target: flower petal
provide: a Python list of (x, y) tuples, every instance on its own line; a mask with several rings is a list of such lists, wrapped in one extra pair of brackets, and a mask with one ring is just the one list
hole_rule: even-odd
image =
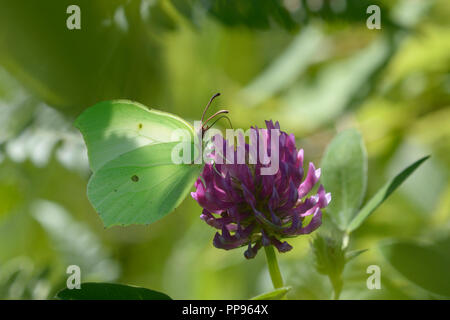
[(307, 176), (303, 183), (301, 183), (298, 189), (298, 194), (299, 198), (301, 198), (307, 195), (311, 190), (317, 182), (319, 180), (321, 171), (320, 168), (316, 170), (313, 163), (311, 161), (309, 164), (309, 168)]

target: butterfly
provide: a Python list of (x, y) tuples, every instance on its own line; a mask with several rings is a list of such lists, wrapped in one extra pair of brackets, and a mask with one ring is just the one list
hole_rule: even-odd
[[(174, 210), (188, 194), (203, 167), (202, 163), (194, 163), (194, 151), (189, 155), (190, 159), (182, 163), (174, 163), (172, 152), (182, 142), (194, 144), (194, 127), (183, 119), (175, 115), (146, 107), (139, 103), (126, 100), (114, 100), (99, 103), (87, 109), (76, 119), (75, 124), (82, 134), (88, 151), (89, 164), (93, 172), (88, 182), (87, 191), (88, 199), (99, 214), (105, 226), (139, 224), (151, 224)], [(217, 94), (211, 98), (202, 116), (202, 122), (207, 109)], [(210, 127), (202, 124), (201, 135)], [(189, 136), (188, 139), (175, 133), (183, 132)], [(222, 110), (215, 114), (227, 113)], [(216, 116), (212, 115), (205, 123)]]

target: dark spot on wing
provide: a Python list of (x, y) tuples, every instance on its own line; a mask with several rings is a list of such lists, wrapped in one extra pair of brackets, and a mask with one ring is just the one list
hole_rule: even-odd
[(133, 175), (131, 178), (132, 181), (134, 182), (138, 182), (139, 181), (139, 177), (137, 175)]
[(138, 126), (139, 129), (142, 129), (143, 126), (142, 123), (139, 123)]

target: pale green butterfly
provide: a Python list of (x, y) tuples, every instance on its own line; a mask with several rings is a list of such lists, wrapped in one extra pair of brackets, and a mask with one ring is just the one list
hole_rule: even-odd
[[(93, 173), (88, 183), (87, 194), (90, 201), (100, 216), (105, 226), (139, 224), (149, 224), (163, 217), (175, 209), (189, 193), (202, 168), (202, 164), (194, 163), (194, 151), (188, 163), (173, 163), (172, 151), (184, 138), (173, 134), (181, 130), (188, 133), (192, 138), (189, 143), (194, 144), (195, 131), (192, 125), (176, 115), (148, 108), (138, 103), (126, 100), (113, 100), (99, 103), (83, 112), (76, 120), (75, 125), (81, 132), (87, 145), (89, 162)], [(201, 130), (203, 134), (209, 127), (203, 124), (204, 114), (217, 94), (212, 97), (203, 113)], [(218, 114), (228, 112), (222, 109), (208, 119), (205, 124)]]

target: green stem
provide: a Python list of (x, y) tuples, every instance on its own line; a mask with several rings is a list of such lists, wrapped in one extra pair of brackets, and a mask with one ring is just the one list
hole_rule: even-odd
[(339, 300), (340, 295), (342, 290), (343, 284), (341, 277), (340, 276), (338, 277), (330, 277), (330, 280), (332, 284), (334, 293), (333, 298), (335, 300)]
[(280, 288), (284, 286), (282, 277), (278, 264), (276, 254), (274, 250), (272, 245), (264, 247), (266, 255), (269, 271), (274, 288), (276, 289)]
[(333, 299), (335, 300), (339, 300), (340, 294), (340, 290), (335, 290), (334, 292)]

